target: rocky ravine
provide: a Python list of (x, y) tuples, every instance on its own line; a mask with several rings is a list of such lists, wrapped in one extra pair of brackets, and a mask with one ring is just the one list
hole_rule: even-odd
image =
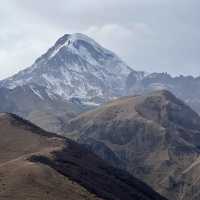
[(179, 200), (196, 200), (200, 198), (200, 194), (198, 190), (200, 186), (200, 178), (199, 174), (200, 166), (200, 118), (193, 110), (178, 99), (169, 92), (164, 90), (151, 93), (147, 95), (139, 96), (124, 97), (120, 99), (112, 101), (95, 110), (82, 114), (69, 122), (68, 129), (68, 135), (75, 138), (80, 142), (91, 148), (94, 152), (115, 166), (125, 169), (138, 178), (144, 181), (150, 185), (157, 191), (170, 199)]

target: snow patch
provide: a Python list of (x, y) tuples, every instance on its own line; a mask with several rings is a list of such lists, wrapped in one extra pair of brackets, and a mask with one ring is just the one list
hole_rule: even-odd
[(38, 96), (40, 99), (44, 100), (44, 99), (38, 90), (36, 89), (32, 86), (30, 86), (30, 87), (34, 94)]

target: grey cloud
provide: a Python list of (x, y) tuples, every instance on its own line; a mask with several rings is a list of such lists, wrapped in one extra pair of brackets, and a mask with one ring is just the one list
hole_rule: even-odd
[(41, 1), (37, 0), (9, 0), (1, 2), (0, 13), (0, 23), (1, 27), (0, 38), (0, 78), (10, 75), (16, 71), (28, 66), (33, 62), (35, 58), (46, 51), (55, 41), (59, 37), (65, 33), (82, 32), (87, 34), (95, 39), (106, 47), (114, 51), (135, 69), (149, 71), (167, 71), (173, 74), (187, 74), (200, 75), (200, 70), (199, 66), (200, 60), (199, 54), (200, 48), (200, 24), (199, 20), (200, 16), (198, 9), (200, 6), (200, 1), (196, 0), (100, 0), (65, 0), (53, 1), (45, 0)]

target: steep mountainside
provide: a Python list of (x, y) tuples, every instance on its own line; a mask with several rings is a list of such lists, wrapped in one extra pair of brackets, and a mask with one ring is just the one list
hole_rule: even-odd
[(63, 127), (64, 122), (74, 117), (79, 113), (83, 111), (87, 110), (92, 107), (84, 105), (80, 102), (73, 99), (69, 101), (63, 99), (55, 96), (55, 98), (51, 98), (46, 91), (46, 88), (33, 84), (29, 85), (19, 86), (13, 89), (0, 88), (0, 112), (7, 112), (14, 113), (32, 121), (41, 127), (53, 132), (62, 133)]
[(109, 100), (125, 94), (125, 83), (128, 76), (133, 70), (126, 65), (118, 56), (98, 44), (90, 38), (82, 34), (74, 34), (70, 35), (66, 34), (57, 41), (53, 47), (49, 49), (46, 53), (36, 60), (33, 65), (13, 76), (0, 82), (0, 102), (1, 100), (0, 112), (11, 112), (21, 116), (35, 123), (44, 129), (49, 131), (63, 133), (63, 122), (84, 111), (95, 107)]
[(200, 117), (186, 105), (169, 92), (164, 90), (151, 93), (147, 95), (126, 97), (110, 102), (95, 110), (82, 114), (71, 121), (68, 125), (68, 135), (75, 138), (81, 143), (85, 144), (97, 154), (115, 166), (127, 170), (132, 174), (149, 184), (157, 191), (170, 199), (179, 200), (196, 200), (200, 198), (200, 194), (198, 189), (200, 186), (200, 178), (199, 174), (200, 168)]
[(86, 104), (98, 104), (102, 102), (124, 94), (125, 81), (129, 73), (134, 71), (126, 65), (118, 56), (98, 44), (90, 38), (82, 34), (75, 34), (69, 35), (67, 34), (58, 40), (53, 47), (49, 49), (46, 53), (36, 60), (32, 66), (25, 70), (8, 79), (4, 80), (1, 84), (3, 87), (14, 88), (20, 86), (35, 83), (33, 84), (38, 84), (46, 88), (49, 94), (53, 99), (54, 94), (63, 97), (64, 99), (77, 98), (81, 99)]
[(63, 133), (64, 129), (64, 122), (83, 111), (91, 109), (116, 98), (129, 95), (144, 94), (154, 90), (167, 89), (190, 105), (196, 112), (200, 113), (200, 78), (186, 77), (182, 76), (178, 77), (172, 77), (165, 73), (159, 73), (147, 74), (141, 71), (135, 71), (125, 64), (117, 55), (98, 44), (92, 39), (82, 34), (67, 34), (62, 37), (44, 54), (35, 61), (33, 65), (11, 77), (0, 82), (0, 99), (1, 103), (0, 108), (0, 112), (10, 112), (15, 113), (35, 123), (46, 130), (56, 132)]
[(32, 124), (12, 114), (0, 113), (0, 169), (0, 200), (9, 200), (13, 199), (18, 200), (26, 199), (37, 200), (87, 200), (125, 200), (165, 200), (143, 183), (131, 176), (127, 173), (109, 166), (102, 160), (80, 145), (57, 135), (46, 132)]

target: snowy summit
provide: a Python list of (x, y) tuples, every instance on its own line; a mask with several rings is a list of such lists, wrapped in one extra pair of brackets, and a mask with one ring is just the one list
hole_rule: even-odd
[(128, 76), (133, 70), (128, 66), (116, 55), (112, 52), (106, 49), (87, 36), (79, 33), (74, 34), (67, 34), (57, 40), (54, 46), (48, 50), (45, 54), (38, 58), (32, 66), (10, 78), (3, 81), (1, 85), (2, 86), (13, 89), (18, 86), (37, 84), (46, 88), (47, 88), (47, 92), (51, 98), (56, 98), (56, 96), (60, 96), (66, 99), (77, 98), (81, 99), (83, 102), (92, 103), (100, 103), (119, 96), (123, 95), (126, 80)]

